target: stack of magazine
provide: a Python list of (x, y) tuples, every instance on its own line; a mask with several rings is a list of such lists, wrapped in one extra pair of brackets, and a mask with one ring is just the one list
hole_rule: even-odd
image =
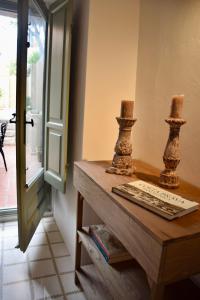
[(128, 260), (132, 259), (132, 257), (131, 256), (120, 242), (109, 230), (106, 225), (102, 224), (98, 225), (91, 225), (89, 228), (89, 233), (91, 237), (104, 257), (106, 261), (110, 264), (111, 264)]
[(172, 220), (192, 212), (199, 208), (199, 204), (196, 202), (188, 200), (180, 196), (173, 193), (167, 191), (156, 186), (141, 180), (137, 180), (132, 182), (120, 185), (112, 188), (112, 192), (124, 197), (137, 204), (165, 218), (169, 220)]

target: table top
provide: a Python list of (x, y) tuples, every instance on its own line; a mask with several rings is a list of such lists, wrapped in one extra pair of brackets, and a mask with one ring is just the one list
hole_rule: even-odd
[[(138, 179), (143, 180), (158, 185), (158, 182), (160, 171), (157, 169), (144, 162), (135, 160), (136, 172), (132, 177), (105, 173), (105, 169), (110, 166), (110, 162), (106, 161), (99, 161), (93, 162), (85, 161), (75, 162), (75, 166), (79, 168), (83, 172), (105, 192), (109, 198), (128, 214), (132, 218), (139, 224), (149, 233), (161, 243), (172, 242), (175, 240), (180, 239), (191, 238), (195, 236), (200, 236), (200, 210), (195, 211), (173, 221), (169, 221), (145, 209), (122, 197), (112, 193), (112, 187)], [(200, 203), (200, 189), (182, 180), (179, 188), (172, 190), (167, 190), (183, 197), (189, 200), (195, 201)]]

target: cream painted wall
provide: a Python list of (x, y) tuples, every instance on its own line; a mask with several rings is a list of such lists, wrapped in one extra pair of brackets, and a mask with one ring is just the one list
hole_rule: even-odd
[(138, 34), (139, 0), (127, 0), (123, 1), (109, 0), (90, 0), (90, 16), (89, 21), (88, 44), (86, 83), (85, 103), (84, 124), (83, 153), (84, 158), (90, 160), (97, 160), (112, 159), (114, 147), (118, 132), (118, 126), (115, 117), (120, 115), (120, 101), (123, 99), (135, 99), (135, 87), (137, 60)]
[[(135, 95), (135, 84), (137, 55), (138, 33), (139, 0), (126, 0), (122, 1), (110, 0), (90, 0), (90, 6), (88, 1), (84, 0), (74, 0), (74, 7), (72, 49), (71, 82), (69, 134), (69, 165), (67, 186), (65, 195), (53, 189), (54, 216), (70, 253), (74, 258), (75, 248), (75, 237), (77, 194), (73, 186), (73, 164), (74, 160), (79, 160), (83, 158), (91, 159), (111, 159), (118, 132), (118, 127), (115, 118), (119, 114), (120, 108), (120, 99), (129, 98), (133, 99)], [(84, 219), (85, 223), (96, 221), (98, 220), (92, 211), (86, 206)]]
[(185, 99), (183, 115), (188, 123), (182, 127), (181, 132), (180, 144), (182, 153), (181, 156), (181, 162), (178, 168), (178, 172), (182, 178), (189, 181), (195, 185), (200, 186), (200, 128), (199, 124), (200, 104), (200, 13), (200, 1), (194, 0), (170, 0), (166, 1), (154, 0), (141, 0), (140, 15), (139, 45), (138, 52), (138, 64), (136, 90), (136, 112), (138, 120), (137, 129), (134, 134), (133, 141), (135, 151), (133, 155), (160, 168), (163, 168), (162, 157), (168, 136), (168, 127), (164, 120), (169, 114), (172, 94), (185, 94)]

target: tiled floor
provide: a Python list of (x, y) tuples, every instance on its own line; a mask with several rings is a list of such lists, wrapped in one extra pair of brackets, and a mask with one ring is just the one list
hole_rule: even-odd
[(12, 222), (0, 223), (0, 300), (40, 300), (44, 299), (75, 300), (85, 300), (84, 295), (74, 283), (74, 265), (53, 218), (43, 218), (25, 254), (14, 248), (17, 243), (17, 222)]

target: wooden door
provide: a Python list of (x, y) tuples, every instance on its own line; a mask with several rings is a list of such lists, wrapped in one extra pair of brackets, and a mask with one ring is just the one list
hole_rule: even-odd
[(44, 121), (45, 78), (46, 50), (47, 22), (48, 14), (42, 1), (34, 1), (20, 0), (18, 3), (18, 32), (17, 55), (17, 88), (16, 111), (16, 144), (17, 166), (17, 191), (18, 213), (19, 235), (19, 246), (22, 251), (25, 251), (31, 239), (44, 212), (47, 208), (50, 197), (50, 186), (44, 183), (44, 166), (43, 151), (44, 145), (43, 141), (44, 131)]
[(63, 192), (65, 188), (67, 168), (67, 131), (68, 119), (69, 85), (70, 54), (71, 44), (71, 1), (57, 1), (47, 9), (42, 0), (20, 0), (18, 3), (18, 35), (17, 58), (17, 103), (16, 116), (17, 179), (18, 218), (19, 224), (19, 246), (22, 251), (25, 251), (32, 237), (43, 214), (48, 207), (50, 201), (51, 185)]
[(49, 28), (48, 51), (48, 72), (47, 83), (48, 81), (47, 90), (47, 104), (45, 128), (45, 146), (46, 144), (45, 153), (45, 181), (52, 185), (55, 188), (63, 192), (65, 191), (65, 187), (67, 175), (67, 148), (68, 126), (69, 89), (70, 62), (71, 48), (71, 1), (57, 1), (50, 7), (49, 18)]

